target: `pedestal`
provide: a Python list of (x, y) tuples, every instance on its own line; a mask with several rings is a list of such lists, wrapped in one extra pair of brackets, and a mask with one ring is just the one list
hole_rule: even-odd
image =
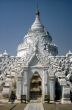
[(71, 103), (70, 98), (70, 87), (68, 86), (63, 86), (62, 91), (62, 96), (61, 103), (64, 104), (68, 104), (66, 103), (70, 104)]

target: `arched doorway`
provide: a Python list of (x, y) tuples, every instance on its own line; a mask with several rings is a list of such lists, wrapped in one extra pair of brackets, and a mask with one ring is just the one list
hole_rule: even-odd
[(62, 89), (59, 82), (58, 83), (58, 78), (56, 78), (55, 83), (55, 101), (57, 101), (61, 99), (62, 95)]
[(39, 72), (35, 72), (31, 79), (30, 84), (30, 100), (40, 100), (42, 95), (42, 81), (40, 75), (37, 73)]

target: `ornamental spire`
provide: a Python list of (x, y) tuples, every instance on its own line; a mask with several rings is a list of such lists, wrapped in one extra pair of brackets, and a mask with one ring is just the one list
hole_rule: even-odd
[(38, 3), (37, 4), (36, 15), (40, 16), (38, 15), (40, 15)]
[(39, 9), (37, 4), (36, 14), (35, 21), (33, 23), (31, 27), (32, 30), (43, 30), (43, 26), (40, 21), (40, 14)]

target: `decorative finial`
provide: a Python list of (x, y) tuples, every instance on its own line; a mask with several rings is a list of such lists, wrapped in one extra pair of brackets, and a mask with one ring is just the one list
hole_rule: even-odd
[(3, 55), (8, 55), (7, 51), (5, 49)]
[(36, 12), (36, 16), (37, 14), (39, 17), (40, 13), (39, 11), (38, 0), (37, 2)]
[(69, 51), (69, 55), (71, 53), (70, 49)]

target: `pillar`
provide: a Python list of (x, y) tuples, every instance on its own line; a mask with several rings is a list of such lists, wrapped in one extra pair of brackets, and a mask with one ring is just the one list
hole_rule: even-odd
[(55, 98), (55, 78), (53, 77), (49, 77), (49, 82), (50, 94), (50, 102), (53, 103)]
[(27, 76), (28, 72), (29, 71), (25, 70), (24, 71), (22, 74), (22, 87), (20, 88), (22, 88), (21, 92), (22, 90), (22, 95), (26, 95), (26, 99), (28, 100), (29, 99), (28, 88), (28, 77)]
[(48, 95), (48, 72), (46, 68), (44, 68), (42, 79), (42, 101), (46, 100), (45, 99), (45, 95)]
[(17, 99), (19, 99), (20, 101), (21, 97), (21, 77), (18, 77), (17, 84), (16, 83), (17, 88), (16, 89), (16, 93)]
[(46, 69), (44, 72), (44, 94), (47, 95), (48, 93), (48, 73)]

